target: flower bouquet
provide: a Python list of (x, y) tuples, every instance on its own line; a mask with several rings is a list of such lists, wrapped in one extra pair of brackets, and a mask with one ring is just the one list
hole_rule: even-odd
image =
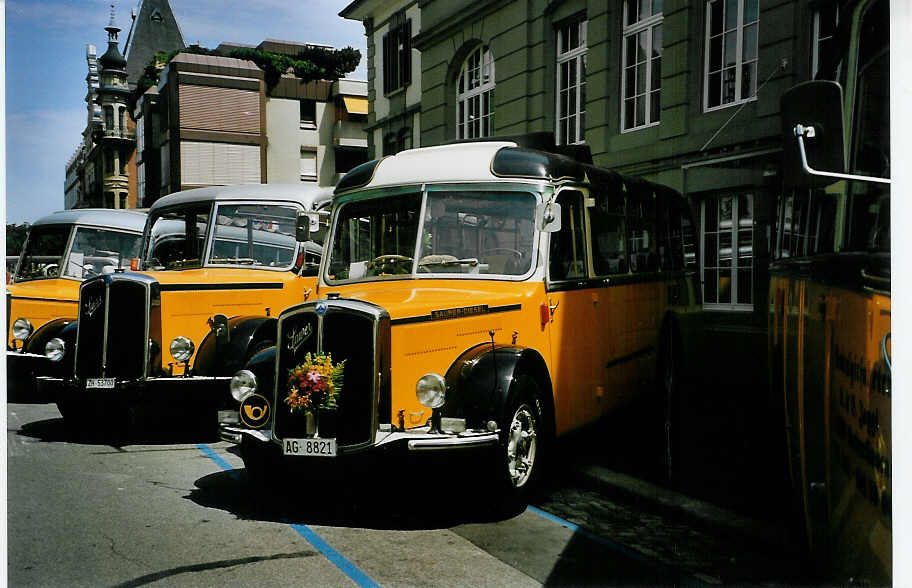
[(338, 397), (342, 390), (344, 361), (333, 364), (331, 354), (316, 354), (306, 353), (303, 362), (292, 369), (288, 370), (287, 395), (284, 401), (288, 406), (291, 413), (302, 412), (306, 414), (314, 414), (320, 409), (335, 410), (338, 406)]

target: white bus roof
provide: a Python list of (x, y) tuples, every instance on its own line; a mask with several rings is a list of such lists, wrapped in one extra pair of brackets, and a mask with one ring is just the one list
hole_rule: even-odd
[(517, 146), (514, 142), (489, 141), (485, 142), (463, 143), (426, 147), (407, 150), (381, 159), (374, 172), (372, 179), (365, 187), (374, 187), (409, 184), (474, 182), (499, 179), (491, 170), (491, 163), (496, 153), (502, 148)]
[(58, 211), (40, 218), (30, 225), (32, 226), (72, 224), (77, 225), (116, 229), (141, 233), (145, 224), (147, 214), (145, 210), (123, 209), (88, 208)]
[(307, 209), (312, 209), (323, 202), (331, 200), (333, 188), (294, 184), (235, 184), (237, 185), (216, 186), (192, 189), (173, 193), (162, 197), (154, 203), (150, 209), (151, 214), (163, 208), (177, 205), (211, 201), (268, 201), (295, 202), (301, 204)]

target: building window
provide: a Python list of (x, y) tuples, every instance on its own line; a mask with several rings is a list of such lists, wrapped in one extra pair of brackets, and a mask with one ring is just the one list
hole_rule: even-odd
[(145, 201), (145, 165), (137, 165), (137, 198), (138, 206), (142, 206)]
[(118, 206), (122, 209), (126, 209), (127, 207), (127, 193), (121, 191), (120, 196), (120, 206)]
[(495, 85), (495, 70), (493, 56), (486, 46), (480, 46), (471, 52), (463, 64), (457, 82), (457, 138), (464, 139), (487, 137), (493, 133), (493, 92)]
[(705, 199), (701, 205), (703, 236), (702, 261), (704, 297), (704, 307), (708, 309), (725, 310), (752, 310), (753, 270), (753, 226), (754, 222), (753, 195), (749, 193), (739, 194), (726, 194)]
[(126, 175), (127, 173), (126, 169), (129, 158), (129, 151), (121, 151), (119, 154), (119, 175)]
[(316, 128), (316, 101), (311, 99), (300, 99), (300, 128)]
[(119, 109), (119, 130), (121, 135), (125, 134), (127, 129), (126, 116), (126, 109), (123, 105)]
[(759, 0), (709, 0), (706, 4), (706, 20), (704, 98), (704, 108), (708, 110), (749, 100), (755, 96), (757, 89)]
[(367, 150), (362, 148), (339, 148), (337, 147), (335, 151), (335, 165), (337, 174), (343, 174), (349, 171), (355, 167), (368, 161)]
[(556, 132), (558, 144), (582, 143), (585, 139), (585, 117), (586, 99), (585, 86), (588, 57), (586, 40), (588, 20), (578, 20), (560, 27), (557, 32), (557, 128)]
[(317, 181), (317, 153), (312, 151), (306, 151), (302, 150), (300, 154), (300, 181)]
[(141, 117), (136, 120), (136, 135), (137, 145), (136, 152), (141, 155), (145, 148), (144, 133), (144, 129), (145, 127), (144, 122), (145, 118)]
[(811, 75), (812, 79), (816, 77), (822, 66), (825, 66), (833, 54), (834, 37), (839, 20), (838, 3), (826, 5), (815, 11), (813, 17)]
[(114, 173), (114, 155), (112, 149), (105, 149), (103, 153), (104, 165), (104, 173), (108, 175)]
[(105, 119), (105, 130), (109, 131), (113, 130), (114, 126), (114, 113), (113, 106), (105, 105), (103, 108)]
[(624, 4), (624, 18), (623, 67), (621, 83), (623, 100), (622, 105), (622, 130), (631, 130), (659, 123), (661, 106), (660, 98), (661, 86), (662, 33), (663, 23), (662, 0), (627, 0)]
[(384, 93), (390, 93), (411, 83), (411, 19), (403, 23), (391, 27), (388, 33), (384, 34), (382, 42), (383, 74)]

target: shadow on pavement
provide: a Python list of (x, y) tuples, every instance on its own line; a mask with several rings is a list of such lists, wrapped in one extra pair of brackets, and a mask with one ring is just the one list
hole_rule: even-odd
[(26, 423), (18, 430), (17, 434), (44, 442), (62, 442), (121, 447), (134, 444), (166, 444), (203, 443), (215, 441), (217, 436), (213, 433), (189, 427), (164, 430), (153, 430), (138, 428), (127, 431), (95, 426), (88, 426), (79, 429), (67, 424), (63, 418), (59, 417)]
[[(186, 498), (201, 506), (230, 512), (240, 519), (296, 524), (392, 530), (444, 529), (467, 523), (489, 523), (508, 519), (521, 513), (524, 507), (505, 508), (499, 504), (493, 504), (486, 496), (470, 493), (468, 489), (438, 487), (432, 488), (418, 478), (410, 483), (391, 480), (379, 471), (369, 478), (362, 476), (332, 480), (283, 478), (283, 489), (268, 490), (250, 483), (245, 468), (209, 474), (195, 481), (195, 488)], [(382, 479), (382, 487), (375, 483)], [(373, 480), (369, 485), (364, 480)]]

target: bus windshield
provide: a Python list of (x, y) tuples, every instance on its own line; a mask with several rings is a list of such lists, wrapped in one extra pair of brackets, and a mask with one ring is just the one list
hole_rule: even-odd
[(479, 190), (431, 190), (424, 195), (412, 193), (352, 202), (341, 206), (335, 227), (327, 278), (333, 282), (438, 275), (442, 277), (523, 276), (532, 270), (535, 196), (526, 192)]
[(131, 259), (138, 256), (142, 241), (142, 236), (138, 234), (133, 234), (104, 229), (85, 227), (78, 227), (68, 256), (64, 275), (82, 279), (104, 273), (111, 273), (116, 269), (129, 269)]
[(295, 236), (295, 222), (298, 209), (290, 205), (264, 204), (232, 204), (217, 206), (213, 243), (207, 263), (214, 265), (238, 265), (288, 269), (295, 263), (295, 252), (297, 244)]
[(129, 268), (130, 259), (138, 255), (142, 239), (141, 235), (107, 229), (81, 226), (75, 228), (75, 235), (68, 253), (66, 249), (73, 226), (69, 225), (38, 226), (31, 231), (15, 281), (51, 278), (60, 276), (81, 279), (104, 273), (110, 273), (119, 268)]
[(207, 202), (188, 206), (175, 207), (164, 210), (151, 217), (147, 226), (148, 246), (146, 256), (146, 265), (148, 269), (165, 270), (201, 267), (212, 204)]

